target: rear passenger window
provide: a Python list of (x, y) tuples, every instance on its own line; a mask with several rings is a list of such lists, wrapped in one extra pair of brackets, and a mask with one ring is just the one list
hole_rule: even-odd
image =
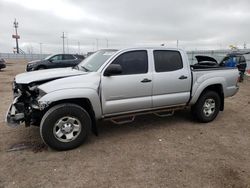
[(126, 52), (117, 57), (112, 64), (117, 64), (121, 65), (122, 69), (122, 73), (118, 75), (140, 74), (149, 72), (148, 71), (148, 60), (147, 51), (143, 50), (139, 50), (141, 51), (136, 51)]
[(74, 60), (75, 59), (73, 55), (64, 55), (64, 60)]
[(154, 52), (154, 56), (155, 68), (156, 72), (166, 72), (178, 70), (183, 68), (183, 64), (181, 56), (179, 52), (177, 51), (173, 51), (159, 50), (155, 50)]

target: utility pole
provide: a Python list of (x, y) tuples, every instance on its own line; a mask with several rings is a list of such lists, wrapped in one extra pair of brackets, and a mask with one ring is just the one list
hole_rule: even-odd
[(68, 38), (69, 40), (68, 33), (66, 39), (67, 37), (67, 52), (69, 55), (69, 43)]
[(15, 18), (14, 22), (15, 34), (11, 36), (13, 37), (11, 38), (15, 38), (16, 42), (16, 53), (19, 54), (19, 50), (18, 39), (20, 39), (20, 37), (17, 32), (18, 24), (18, 23)]
[(244, 42), (244, 49), (247, 49), (246, 42)]
[(64, 32), (63, 33), (61, 37), (63, 40), (63, 55), (65, 53), (65, 49), (64, 40), (66, 38)]

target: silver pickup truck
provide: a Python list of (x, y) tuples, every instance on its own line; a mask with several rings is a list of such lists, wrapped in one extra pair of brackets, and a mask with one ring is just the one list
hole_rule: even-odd
[(59, 150), (65, 150), (77, 147), (83, 143), (89, 133), (93, 132), (97, 134), (96, 120), (110, 120), (116, 123), (126, 123), (132, 121), (136, 115), (154, 113), (160, 116), (172, 115), (176, 110), (191, 107), (191, 112), (196, 119), (201, 122), (209, 122), (215, 119), (218, 113), (224, 109), (224, 98), (232, 96), (236, 94), (238, 90), (238, 81), (239, 73), (237, 69), (233, 68), (201, 66), (190, 66), (187, 55), (183, 50), (177, 49), (161, 48), (134, 48), (119, 50), (100, 50), (90, 56), (84, 60), (78, 65), (72, 68), (68, 68), (45, 70), (23, 73), (16, 76), (13, 85), (14, 100), (10, 106), (6, 116), (6, 120), (10, 126), (16, 126), (24, 122), (27, 126), (32, 125), (36, 125), (40, 126), (40, 133), (43, 140), (49, 147)]

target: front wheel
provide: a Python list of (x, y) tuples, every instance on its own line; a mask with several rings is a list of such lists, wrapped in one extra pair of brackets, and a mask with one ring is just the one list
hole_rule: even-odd
[(220, 108), (221, 102), (220, 96), (216, 92), (212, 91), (205, 91), (200, 97), (194, 106), (191, 107), (192, 114), (198, 121), (206, 123), (209, 122), (213, 121), (217, 116), (219, 112)]
[(53, 107), (46, 112), (41, 121), (40, 128), (40, 133), (43, 140), (48, 146), (54, 149), (59, 150), (67, 150), (75, 148), (81, 145), (85, 140), (90, 130), (91, 124), (91, 119), (87, 111), (81, 107), (77, 105), (73, 104), (60, 104)]

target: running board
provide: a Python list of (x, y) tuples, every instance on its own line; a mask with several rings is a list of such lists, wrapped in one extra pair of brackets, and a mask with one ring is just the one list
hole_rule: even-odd
[(167, 111), (163, 112), (165, 111), (161, 112), (157, 112), (153, 113), (155, 115), (159, 117), (168, 117), (173, 116), (175, 111), (173, 110), (171, 111)]
[(140, 115), (150, 114), (154, 114), (159, 117), (168, 117), (174, 115), (174, 112), (177, 110), (181, 110), (186, 108), (186, 106), (180, 106), (182, 107), (177, 107), (162, 109), (153, 110), (149, 111), (133, 112), (127, 114), (123, 114), (114, 116), (106, 117), (102, 118), (106, 121), (110, 121), (116, 124), (121, 124), (130, 123), (134, 121), (135, 120), (135, 116)]
[(108, 119), (115, 124), (122, 125), (120, 124), (132, 123), (134, 121), (135, 117), (136, 116), (130, 116), (126, 117), (114, 118)]

